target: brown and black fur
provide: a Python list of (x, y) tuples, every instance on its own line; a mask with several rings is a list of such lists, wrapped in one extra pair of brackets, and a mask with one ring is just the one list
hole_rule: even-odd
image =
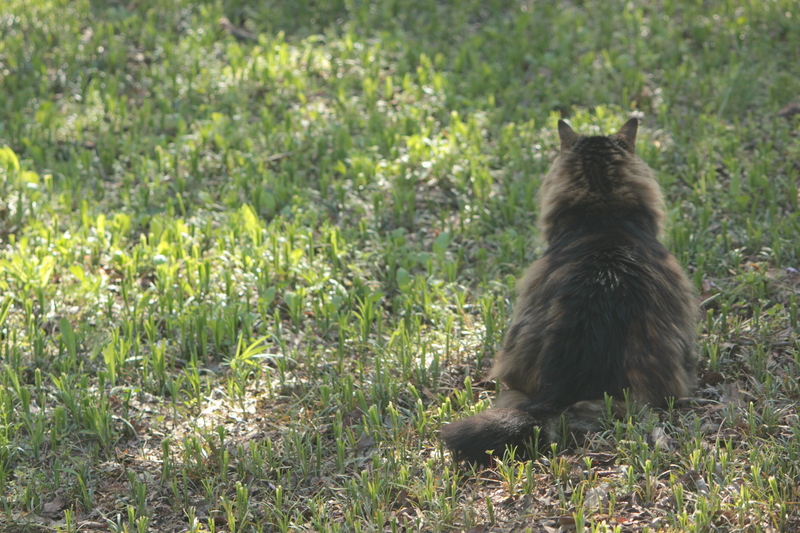
[(595, 428), (603, 412), (602, 401), (606, 394), (620, 401), (626, 392), (633, 403), (664, 407), (669, 399), (689, 395), (694, 385), (694, 356), (697, 308), (691, 285), (674, 257), (658, 240), (664, 215), (662, 194), (650, 168), (634, 153), (638, 120), (630, 119), (616, 135), (589, 137), (578, 135), (562, 120), (558, 126), (562, 149), (541, 186), (540, 229), (548, 246), (542, 258), (531, 265), (518, 284), (518, 298), (502, 349), (490, 374), (510, 389), (501, 393), (492, 409), (445, 426), (440, 434), (456, 458), (485, 464), (488, 450), (501, 455), (508, 444), (521, 447), (530, 440), (535, 426), (540, 428), (543, 439), (553, 439), (562, 415), (569, 429), (579, 432)]

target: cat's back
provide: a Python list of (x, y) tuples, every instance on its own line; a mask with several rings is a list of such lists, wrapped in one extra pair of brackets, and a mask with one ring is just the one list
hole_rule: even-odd
[(592, 232), (587, 231), (567, 242), (556, 242), (551, 245), (540, 262), (540, 282), (530, 287), (522, 297), (533, 302), (548, 302), (547, 308), (555, 306), (562, 310), (555, 314), (565, 321), (579, 320), (582, 315), (604, 315), (606, 322), (616, 316), (625, 321), (629, 312), (622, 315), (616, 307), (625, 306), (633, 313), (645, 312), (671, 299), (685, 301), (689, 288), (677, 262), (661, 242), (654, 237), (635, 231), (631, 231), (622, 225)]

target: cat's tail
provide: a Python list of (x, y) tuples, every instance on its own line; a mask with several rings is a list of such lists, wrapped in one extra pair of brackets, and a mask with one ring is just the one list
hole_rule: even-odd
[(455, 460), (485, 465), (489, 463), (492, 456), (502, 457), (507, 447), (517, 447), (517, 457), (525, 456), (537, 445), (541, 449), (552, 442), (557, 442), (560, 435), (570, 435), (574, 438), (584, 436), (587, 432), (601, 430), (601, 421), (605, 412), (603, 400), (579, 402), (565, 409), (556, 410), (539, 408), (495, 407), (466, 418), (448, 424), (441, 429), (439, 435), (451, 451)]
[(526, 411), (514, 408), (492, 408), (467, 418), (447, 424), (440, 431), (440, 436), (451, 451), (455, 460), (487, 465), (492, 455), (502, 455), (507, 447), (516, 446), (520, 452), (526, 449), (534, 437), (534, 429), (543, 425), (542, 419)]

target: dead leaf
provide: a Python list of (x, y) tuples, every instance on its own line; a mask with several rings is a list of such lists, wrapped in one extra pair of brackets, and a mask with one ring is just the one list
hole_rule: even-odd
[(55, 495), (54, 499), (44, 504), (42, 508), (42, 514), (46, 515), (49, 514), (58, 514), (65, 508), (65, 504), (64, 500), (61, 495)]
[(401, 489), (398, 493), (396, 499), (396, 506), (399, 507), (405, 507), (408, 502), (408, 493), (405, 489)]
[(731, 403), (740, 408), (745, 405), (740, 393), (740, 388), (738, 383), (723, 383), (721, 386), (723, 392), (722, 401), (723, 404), (727, 404)]
[(575, 519), (573, 516), (569, 515), (559, 516), (558, 519), (559, 523), (563, 525), (574, 525), (575, 523)]
[(656, 447), (663, 450), (667, 451), (671, 451), (671, 443), (670, 439), (666, 434), (662, 427), (657, 426), (653, 429), (651, 433), (651, 437)]
[(372, 437), (368, 435), (363, 435), (358, 441), (356, 446), (358, 451), (363, 451), (375, 445), (376, 441)]
[(606, 465), (613, 464), (616, 459), (616, 454), (604, 453), (598, 452), (596, 453), (589, 453), (585, 454), (592, 459), (592, 466)]
[(718, 285), (713, 280), (704, 277), (702, 281), (702, 291), (705, 293), (712, 293), (712, 289), (718, 289)]
[(701, 378), (702, 382), (708, 385), (713, 386), (719, 383), (724, 381), (724, 376), (720, 372), (712, 371), (706, 371)]
[(791, 119), (795, 115), (800, 114), (800, 103), (793, 102), (788, 104), (777, 113), (778, 116), (783, 117), (787, 119)]
[(81, 529), (98, 530), (105, 530), (109, 527), (107, 523), (103, 523), (92, 521), (86, 521), (78, 523)]
[(218, 22), (223, 29), (228, 33), (233, 36), (240, 41), (256, 41), (259, 39), (257, 37), (246, 30), (242, 28), (237, 27), (232, 23), (225, 17), (221, 17)]
[(343, 417), (342, 424), (346, 427), (350, 427), (356, 424), (359, 419), (363, 417), (363, 412), (359, 409), (355, 409), (347, 413)]
[(521, 508), (520, 512), (522, 513), (526, 511), (534, 502), (534, 498), (531, 494), (527, 494), (525, 495), (524, 495), (520, 502), (521, 504)]
[(417, 512), (415, 508), (411, 506), (407, 506), (399, 510), (395, 515), (400, 523), (404, 524), (417, 518)]
[(594, 510), (600, 509), (604, 507), (608, 504), (608, 495), (609, 483), (604, 483), (596, 487), (588, 490), (587, 489), (584, 499), (584, 505), (587, 509)]
[(709, 491), (708, 486), (702, 475), (696, 470), (693, 469), (686, 472), (680, 479), (681, 482), (691, 490), (693, 489), (703, 494), (708, 494)]

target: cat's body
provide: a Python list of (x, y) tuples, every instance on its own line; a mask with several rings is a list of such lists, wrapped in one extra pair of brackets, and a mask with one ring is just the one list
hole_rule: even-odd
[(569, 429), (578, 433), (594, 428), (602, 413), (602, 401), (606, 393), (620, 401), (626, 392), (635, 403), (662, 407), (669, 399), (688, 395), (694, 386), (694, 353), (697, 310), (692, 288), (676, 260), (658, 240), (663, 214), (661, 192), (649, 168), (635, 153), (636, 119), (629, 120), (616, 135), (605, 137), (579, 137), (564, 121), (558, 122), (562, 150), (542, 184), (540, 226), (548, 247), (542, 258), (532, 264), (518, 284), (518, 299), (502, 349), (490, 374), (509, 388), (499, 395), (494, 408), (445, 426), (440, 433), (456, 458), (485, 463), (488, 449), (501, 455), (506, 445), (522, 446), (531, 438), (534, 426), (541, 428), (544, 439), (552, 439), (562, 415)]

